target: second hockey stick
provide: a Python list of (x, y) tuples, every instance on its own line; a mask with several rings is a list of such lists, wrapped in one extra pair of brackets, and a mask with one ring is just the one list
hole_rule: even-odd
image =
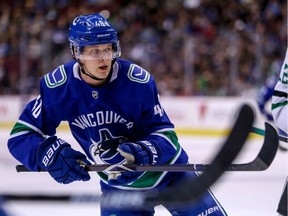
[[(262, 136), (265, 136), (265, 130), (259, 128), (253, 127), (252, 126), (251, 132)], [(282, 141), (288, 143), (288, 137), (282, 136), (283, 135), (278, 135), (279, 142), (280, 141)]]

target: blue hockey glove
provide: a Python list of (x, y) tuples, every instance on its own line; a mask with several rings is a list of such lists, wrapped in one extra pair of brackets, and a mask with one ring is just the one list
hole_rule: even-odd
[(90, 165), (91, 163), (87, 160), (85, 155), (78, 151), (72, 149), (70, 145), (63, 140), (59, 139), (55, 136), (53, 136), (48, 138), (39, 145), (37, 152), (36, 160), (39, 167), (43, 169), (48, 171), (51, 176), (59, 183), (67, 184), (76, 181), (86, 181), (90, 180), (90, 176), (86, 170), (79, 163), (80, 161), (86, 164)]
[[(117, 151), (126, 159), (126, 163), (131, 164), (136, 164), (141, 165), (146, 164), (150, 164), (152, 163), (150, 150), (146, 148), (142, 145), (135, 143), (127, 142), (119, 145)], [(132, 183), (134, 181), (140, 177), (143, 173), (144, 172), (111, 172), (108, 177), (109, 177), (108, 182), (109, 185), (114, 185), (114, 186)]]

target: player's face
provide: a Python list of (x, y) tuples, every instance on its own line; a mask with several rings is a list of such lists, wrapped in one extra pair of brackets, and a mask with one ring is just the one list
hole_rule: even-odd
[[(108, 77), (111, 68), (112, 62), (112, 57), (113, 53), (112, 44), (104, 44), (102, 45), (86, 46), (82, 52), (81, 55), (81, 61), (83, 65), (84, 69), (93, 75), (99, 78), (104, 78), (104, 79)], [(89, 80), (91, 82), (92, 80), (93, 79)], [(96, 82), (98, 81), (93, 81)]]

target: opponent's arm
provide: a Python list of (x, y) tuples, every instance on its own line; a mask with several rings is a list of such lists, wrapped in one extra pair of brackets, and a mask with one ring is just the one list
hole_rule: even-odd
[(264, 87), (263, 85), (257, 96), (257, 104), (260, 111), (265, 118), (269, 121), (273, 121), (273, 117), (270, 108), (269, 111), (265, 109), (267, 108), (265, 107), (268, 101), (272, 98), (274, 90), (275, 84), (276, 86), (277, 81), (276, 77), (272, 76), (274, 77), (270, 77), (266, 83)]
[(288, 108), (287, 110), (288, 104), (288, 100), (287, 96), (288, 90), (288, 52), (286, 49), (286, 54), (285, 59), (282, 66), (280, 74), (279, 79), (275, 87), (272, 99), (272, 112), (276, 126), (282, 130), (287, 134), (288, 134), (288, 126), (287, 122), (288, 116)]

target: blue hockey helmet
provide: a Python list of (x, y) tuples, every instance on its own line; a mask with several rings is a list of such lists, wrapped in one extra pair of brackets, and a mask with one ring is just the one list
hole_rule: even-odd
[[(68, 39), (70, 42), (70, 46), (73, 58), (77, 58), (77, 54), (81, 54), (81, 51), (84, 46), (88, 46), (104, 44), (112, 44), (113, 52), (113, 59), (120, 57), (121, 53), (121, 49), (116, 30), (112, 26), (103, 16), (98, 13), (93, 14), (81, 15), (76, 17), (71, 24), (69, 30), (69, 34)], [(74, 48), (76, 48), (76, 52), (75, 54)]]

